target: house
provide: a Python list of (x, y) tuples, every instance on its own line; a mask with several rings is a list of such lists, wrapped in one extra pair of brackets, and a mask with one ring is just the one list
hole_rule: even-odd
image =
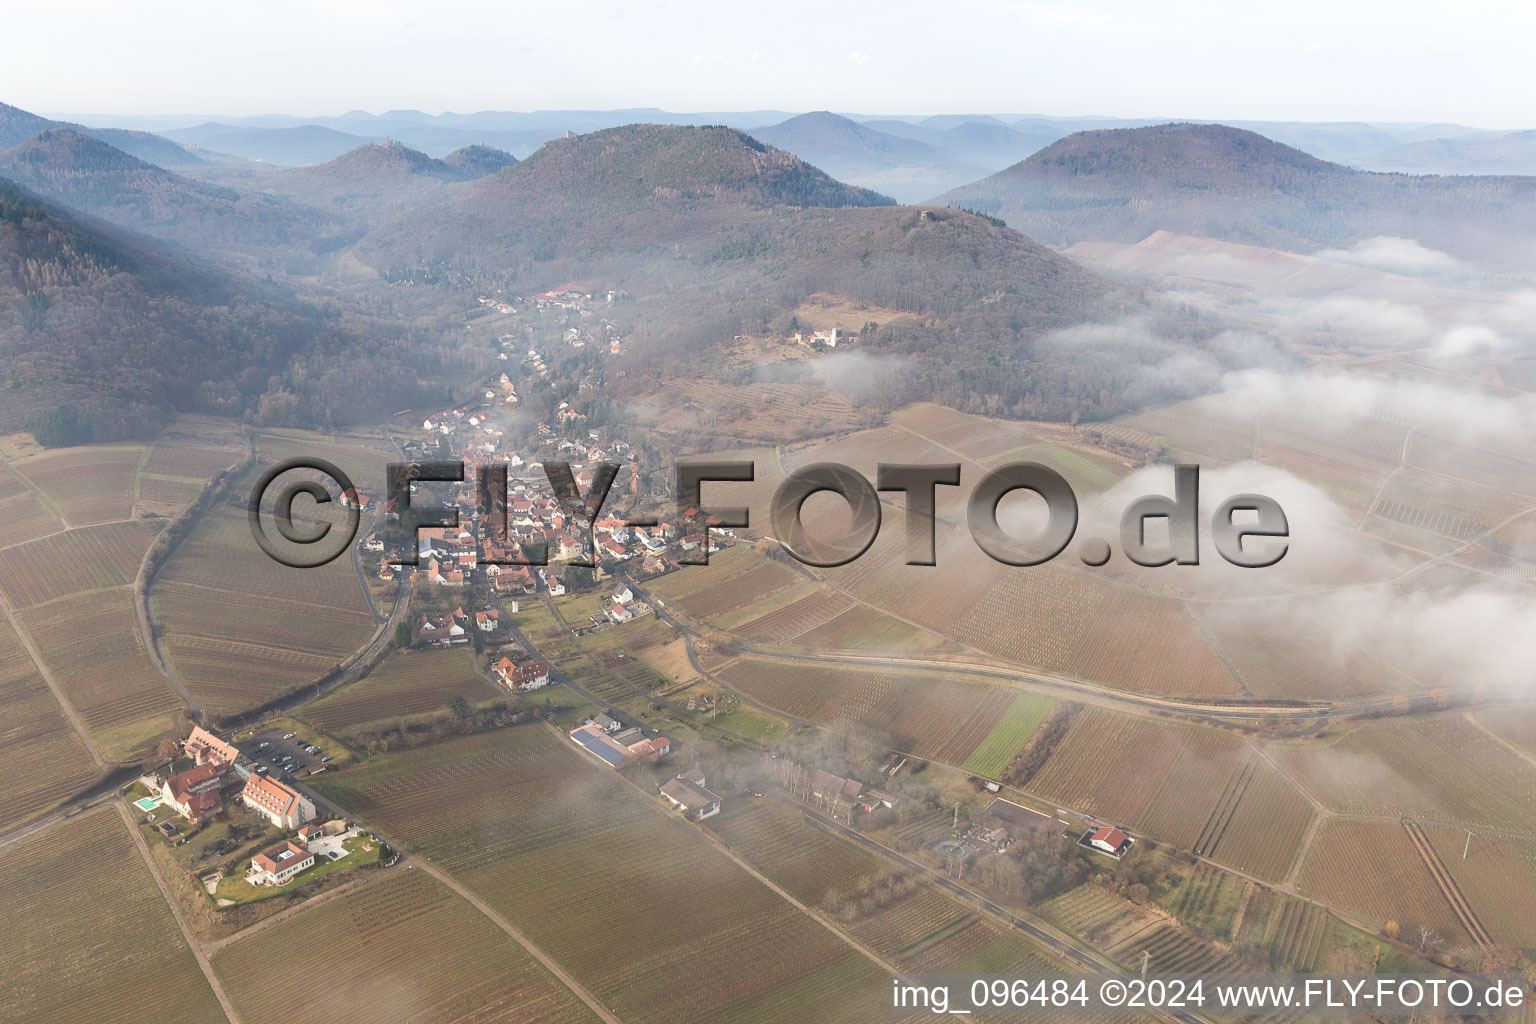
[(1132, 838), (1117, 828), (1109, 826), (1101, 826), (1088, 836), (1088, 845), (1097, 851), (1119, 858), (1124, 856), (1134, 842)]
[(499, 611), (491, 609), (475, 613), (475, 620), (477, 628), (483, 632), (493, 632), (499, 627)]
[(702, 773), (694, 770), (669, 780), (660, 787), (660, 793), (673, 807), (682, 811), (690, 820), (699, 821), (719, 813), (721, 806), (721, 797), (704, 787)]
[(294, 829), (315, 817), (315, 807), (308, 797), (281, 782), (258, 775), (251, 775), (242, 792), (242, 800), (246, 805), (280, 829)]
[(605, 712), (601, 712), (591, 721), (606, 733), (611, 734), (618, 733), (624, 729), (623, 723)]
[(208, 761), (186, 771), (172, 776), (163, 783), (161, 791), (162, 802), (193, 823), (223, 812), (223, 803), (220, 791), (228, 776), (230, 764), (216, 761)]
[(531, 660), (518, 664), (504, 656), (493, 668), (505, 686), (515, 690), (531, 690), (540, 688), (548, 684), (550, 667), (547, 662), (540, 660)]
[(615, 602), (607, 612), (608, 617), (614, 622), (620, 624), (630, 621), (634, 618), (634, 613), (623, 604)]
[(197, 765), (203, 765), (211, 762), (229, 765), (235, 764), (241, 752), (232, 744), (219, 738), (212, 733), (200, 727), (194, 727), (183, 746), (184, 755), (192, 758)]
[(290, 840), (277, 847), (255, 856), (251, 861), (253, 880), (260, 884), (283, 885), (299, 873), (314, 865), (316, 857), (305, 848)]
[(812, 777), (811, 794), (819, 806), (827, 808), (833, 817), (837, 817), (839, 808), (845, 808), (849, 810), (856, 805), (867, 810), (871, 809), (872, 801), (861, 797), (863, 784), (855, 780), (838, 777), (818, 769)]
[(630, 603), (634, 600), (634, 594), (627, 585), (621, 585), (612, 595), (613, 604), (626, 605)]

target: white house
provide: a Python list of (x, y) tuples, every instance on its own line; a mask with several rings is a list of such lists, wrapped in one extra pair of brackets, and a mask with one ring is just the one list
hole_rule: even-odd
[(261, 884), (282, 885), (299, 873), (314, 865), (315, 855), (292, 841), (286, 841), (281, 845), (254, 857), (251, 862), (253, 879)]

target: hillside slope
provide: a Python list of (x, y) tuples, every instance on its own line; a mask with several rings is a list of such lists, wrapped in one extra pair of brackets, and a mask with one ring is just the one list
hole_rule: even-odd
[(434, 277), (411, 270), (442, 265), (474, 269), (476, 286), (527, 295), (571, 281), (626, 290), (635, 298), (611, 311), (633, 340), (625, 349), (623, 379), (608, 386), (634, 395), (680, 377), (742, 373), (725, 360), (737, 335), (782, 336), (790, 313), (815, 293), (838, 295), (854, 306), (881, 308), (880, 327), (860, 336), (863, 352), (900, 358), (906, 370), (890, 401), (926, 398), (966, 408), (1016, 415), (1089, 415), (1119, 407), (1122, 395), (1101, 364), (1085, 370), (1066, 350), (1037, 351), (1036, 342), (1048, 331), (1089, 320), (1150, 313), (1142, 297), (988, 219), (952, 210), (893, 207), (879, 195), (838, 183), (805, 162), (728, 128), (633, 126), (552, 142), (529, 159), (373, 232), (358, 245), (358, 255), (395, 281)]
[(0, 175), (33, 191), (122, 226), (219, 256), (235, 251), (287, 246), (304, 248), (325, 247), (340, 227), (335, 218), (276, 197), (250, 194), (193, 181), (135, 158), (103, 142), (69, 128), (52, 128), (0, 153)]
[(1092, 240), (1135, 242), (1160, 229), (1276, 248), (1307, 251), (1385, 235), (1407, 237), (1464, 258), (1504, 264), (1530, 264), (1536, 254), (1536, 177), (1417, 177), (1359, 171), (1327, 162), (1248, 131), (1220, 125), (1169, 124), (1148, 127), (1077, 133), (986, 179), (945, 193), (935, 201), (999, 215), (1013, 227), (1056, 245)]
[(840, 180), (885, 192), (902, 201), (916, 201), (958, 183), (976, 178), (987, 166), (966, 163), (926, 142), (886, 132), (825, 111), (803, 114), (774, 125), (751, 130), (752, 138), (798, 156)]

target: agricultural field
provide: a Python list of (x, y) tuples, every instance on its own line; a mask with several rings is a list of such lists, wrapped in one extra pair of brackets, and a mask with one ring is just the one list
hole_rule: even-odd
[(722, 837), (735, 853), (803, 903), (816, 908), (830, 893), (849, 890), (892, 871), (885, 863), (807, 824), (800, 811), (773, 798), (765, 798), (730, 801), (720, 814), (708, 820), (707, 827)]
[(318, 569), (293, 569), (273, 561), (254, 544), (245, 512), (225, 503), (205, 514), (159, 575), (151, 592), (152, 612), (173, 666), (185, 686), (216, 711), (228, 712), (259, 704), (317, 679), (367, 642), (376, 627), (349, 559), (344, 556)]
[(1303, 787), (1326, 806), (1339, 812), (1409, 817), (1536, 833), (1536, 767), (1460, 715), (1441, 714), (1417, 719), (1375, 721), (1355, 727), (1331, 743), (1286, 743), (1273, 745), (1271, 753)]
[(1477, 718), (1480, 724), (1507, 742), (1514, 745), (1532, 757), (1536, 757), (1536, 709), (1520, 707), (1503, 707), (1478, 713)]
[(144, 446), (88, 445), (81, 447), (41, 451), (10, 461), (11, 469), (29, 484), (64, 523), (73, 528), (124, 520), (133, 516), (136, 491), (136, 475), (149, 450)]
[(139, 473), (137, 483), (136, 511), (140, 515), (174, 516), (182, 511), (217, 473), (244, 460), (244, 449), (238, 426), (229, 421), (187, 415), (180, 418), (157, 439)]
[(623, 1019), (638, 1022), (793, 1019), (779, 1015), (806, 999), (826, 1000), (797, 1010), (830, 1021), (865, 1020), (889, 983), (880, 969), (735, 865), (700, 834), (573, 748), (561, 735), (538, 725), (527, 725), (377, 758), (317, 786), (331, 799), (375, 823), (410, 851), (421, 853), (480, 895)]
[(43, 501), (38, 492), (2, 460), (0, 460), (0, 513), (5, 524), (4, 546), (36, 539), (64, 528), (54, 511)]
[(1192, 973), (1242, 969), (1240, 959), (1168, 921), (1167, 917), (1137, 907), (1118, 896), (1090, 883), (1056, 897), (1041, 906), (1040, 913), (1064, 930), (1093, 945), (1127, 968), (1139, 968), (1143, 951), (1151, 953), (1151, 970), (1158, 973)]
[(1002, 973), (1060, 971), (1057, 962), (1041, 947), (1020, 933), (1009, 930), (926, 884), (885, 909), (853, 923), (849, 928), (860, 941), (906, 972)]
[(122, 586), (133, 582), (144, 554), (163, 524), (152, 520), (135, 520), (73, 529), (34, 541), (0, 550), (0, 584), (13, 607), (24, 608), (83, 591)]
[(1423, 825), (1423, 832), (1478, 918), (1497, 942), (1529, 949), (1536, 946), (1536, 841), (1507, 838), (1481, 833), (1469, 837), (1465, 831)]
[(946, 632), (968, 646), (1019, 663), (1132, 689), (1191, 695), (1239, 695), (1238, 682), (1213, 651), (1183, 603), (1116, 584), (1087, 571), (1051, 565), (1015, 570), (987, 589), (965, 614), (956, 617)]
[(1080, 713), (1028, 788), (1065, 806), (1089, 811), (1104, 821), (1124, 826), (1187, 849), (1199, 847), (1206, 856), (1273, 881), (1282, 879), (1296, 855), (1313, 811), (1310, 804), (1273, 768), (1258, 758), (1244, 741), (1229, 734), (1196, 727), (1156, 722), (1089, 707)]
[(8, 923), (0, 977), (0, 1000), (6, 1019), (71, 1024), (86, 1021), (149, 1020), (198, 1024), (226, 1019), (119, 815), (112, 808), (101, 808), (76, 817), (47, 832), (0, 850), (0, 913)]
[(185, 705), (167, 680), (153, 665), (145, 652), (132, 603), (132, 589), (126, 586), (86, 592), (22, 610), (17, 617), (71, 703), (108, 755), (127, 755), (136, 745), (171, 731), (174, 715)]
[(1018, 695), (995, 727), (964, 762), (965, 770), (996, 780), (1022, 749), (1039, 725), (1054, 706), (1054, 701), (1042, 696), (1028, 693)]
[[(363, 1002), (369, 1006), (368, 1019), (382, 1024), (504, 1021), (519, 1024), (563, 1024), (597, 1020), (594, 1014), (517, 943), (477, 910), (425, 873), (398, 869), (229, 944), (214, 955), (213, 966), (242, 1019), (252, 1024), (349, 1019)], [(293, 955), (295, 943), (309, 955)]]
[(92, 759), (11, 627), (0, 621), (0, 826), (14, 824), (43, 812), (94, 782), (97, 776)]
[(1342, 697), (1421, 690), (1424, 686), (1384, 661), (1328, 633), (1307, 606), (1308, 597), (1271, 597), (1266, 604), (1274, 613), (1259, 617), (1243, 606), (1213, 602), (1191, 602), (1191, 607), (1227, 660), (1255, 696), (1312, 697)]
[(474, 671), (471, 649), (462, 647), (443, 650), (395, 650), (365, 677), (304, 708), (302, 713), (322, 729), (344, 729), (356, 725), (442, 710), (451, 698), (459, 695), (472, 702), (488, 700), (497, 695), (492, 687)]
[(1377, 922), (1397, 921), (1406, 940), (1421, 926), (1430, 927), (1453, 947), (1470, 941), (1400, 823), (1326, 819), (1311, 845), (1296, 884), (1300, 893)]
[(956, 676), (839, 668), (774, 662), (766, 659), (742, 658), (715, 670), (715, 675), (728, 686), (780, 712), (835, 729), (855, 723), (885, 735), (891, 747), (922, 758), (962, 766), (993, 733), (1021, 695), (1015, 689)]

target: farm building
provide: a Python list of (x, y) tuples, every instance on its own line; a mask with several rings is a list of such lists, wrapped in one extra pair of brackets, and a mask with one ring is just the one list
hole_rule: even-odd
[(1135, 841), (1121, 830), (1110, 826), (1101, 826), (1086, 836), (1086, 844), (1097, 851), (1118, 858), (1123, 857)]
[(570, 738), (581, 747), (610, 766), (615, 768), (632, 757), (654, 760), (670, 752), (670, 742), (664, 735), (646, 739), (638, 728), (628, 729), (611, 736), (596, 724), (589, 722), (569, 732)]
[(681, 810), (692, 820), (699, 821), (719, 813), (722, 803), (720, 796), (705, 788), (705, 776), (695, 768), (661, 784), (660, 793), (673, 807)]
[(291, 840), (252, 858), (251, 864), (253, 880), (261, 884), (282, 885), (315, 863), (315, 855)]
[(314, 805), (307, 797), (283, 783), (257, 775), (251, 775), (242, 792), (242, 799), (245, 804), (279, 828), (286, 829), (296, 828), (314, 818), (316, 813)]

